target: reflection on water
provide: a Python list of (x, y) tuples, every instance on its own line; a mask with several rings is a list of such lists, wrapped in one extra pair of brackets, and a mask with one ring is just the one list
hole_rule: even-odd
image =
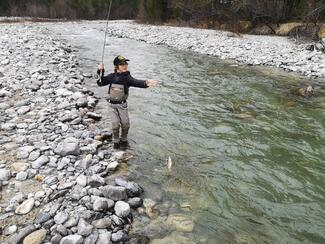
[[(197, 55), (123, 39), (109, 38), (106, 56), (107, 71), (112, 69), (111, 62), (114, 56), (121, 53), (131, 59), (130, 66), (133, 76), (140, 78), (155, 78), (161, 81), (160, 86), (153, 89), (132, 89), (129, 101), (131, 124), (130, 140), (135, 159), (131, 161), (129, 167), (137, 181), (148, 188), (147, 193), (150, 197), (164, 201), (170, 200), (177, 204), (173, 211), (193, 216), (195, 224), (194, 232), (185, 235), (196, 242), (211, 243), (294, 243), (300, 242), (325, 243), (325, 192), (324, 188), (325, 182), (325, 112), (324, 85), (317, 80), (312, 81), (282, 72), (259, 67), (235, 66), (211, 57)], [(82, 47), (80, 54), (86, 72), (92, 72), (97, 66), (91, 59), (99, 61), (100, 57), (102, 32), (98, 32), (98, 26), (89, 23), (93, 30), (82, 33), (77, 25), (67, 31), (59, 24), (55, 28), (74, 44)], [(309, 82), (313, 83), (318, 93), (316, 97), (309, 99), (299, 98), (291, 95), (290, 89)], [(88, 85), (101, 96), (105, 96), (106, 89), (98, 88), (93, 82)], [(172, 172), (167, 172), (166, 159), (170, 156), (173, 161)], [(106, 105), (104, 101), (99, 104), (99, 109), (106, 115)], [(158, 193), (157, 186), (162, 189), (164, 193)]]

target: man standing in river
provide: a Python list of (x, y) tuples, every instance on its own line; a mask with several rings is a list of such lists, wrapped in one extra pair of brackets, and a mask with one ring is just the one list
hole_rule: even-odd
[[(148, 80), (140, 80), (133, 78), (128, 70), (128, 61), (131, 61), (120, 55), (115, 58), (113, 62), (114, 66), (114, 73), (104, 76), (105, 69), (104, 68), (104, 64), (99, 64), (97, 72), (98, 76), (97, 82), (98, 86), (104, 86), (109, 85), (108, 94), (109, 109), (112, 123), (112, 133), (114, 148), (119, 148), (119, 146), (127, 146), (127, 137), (130, 125), (129, 120), (127, 99), (129, 94), (129, 87), (133, 86), (134, 87), (145, 88), (157, 85), (158, 81), (150, 79)], [(120, 135), (120, 127), (121, 129), (121, 138)]]

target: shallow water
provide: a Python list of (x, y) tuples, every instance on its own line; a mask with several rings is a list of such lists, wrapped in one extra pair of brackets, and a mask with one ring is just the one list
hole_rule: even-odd
[[(135, 78), (155, 78), (160, 80), (160, 85), (152, 89), (140, 89), (134, 88), (130, 89), (129, 107), (131, 126), (130, 134), (131, 150), (135, 157), (130, 163), (129, 169), (139, 183), (143, 185), (153, 194), (152, 189), (161, 189), (163, 193), (163, 201), (171, 200), (184, 208), (179, 207), (177, 211), (193, 216), (195, 220), (195, 230), (190, 236), (195, 241), (213, 243), (325, 243), (325, 129), (325, 107), (324, 86), (319, 79), (311, 81), (293, 74), (288, 74), (278, 70), (259, 67), (238, 66), (214, 57), (204, 56), (120, 38), (108, 37), (107, 42), (105, 63), (108, 71), (113, 69), (111, 63), (114, 56), (121, 53), (130, 58), (130, 70)], [(104, 25), (81, 23), (52, 24), (49, 28), (79, 49), (78, 55), (85, 73), (94, 72), (101, 58)], [(310, 99), (299, 98), (291, 95), (290, 90), (310, 82), (316, 87), (317, 96)], [(93, 80), (87, 84), (100, 96), (105, 97), (106, 88), (98, 88)], [(173, 162), (172, 171), (168, 172), (165, 160), (170, 156)], [(107, 115), (105, 102), (103, 98), (98, 108), (103, 114)], [(101, 125), (110, 127), (108, 121), (103, 120)]]

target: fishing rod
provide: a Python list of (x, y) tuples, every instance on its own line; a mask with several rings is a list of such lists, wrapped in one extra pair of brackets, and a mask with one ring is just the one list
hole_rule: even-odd
[[(102, 53), (101, 64), (103, 64), (104, 60), (105, 51), (106, 43), (107, 33), (108, 27), (109, 17), (110, 19), (111, 8), (113, 0), (110, 0), (109, 9), (108, 7), (106, 22), (105, 34), (103, 46)], [(103, 74), (103, 70), (101, 70), (100, 73), (100, 80)]]

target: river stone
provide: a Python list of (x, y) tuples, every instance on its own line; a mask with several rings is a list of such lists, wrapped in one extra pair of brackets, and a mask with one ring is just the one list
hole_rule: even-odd
[(101, 176), (94, 174), (96, 175), (93, 175), (89, 177), (88, 177), (87, 181), (88, 185), (92, 186), (93, 187), (101, 186), (105, 184), (105, 182), (104, 178), (100, 177)]
[(61, 239), (60, 244), (81, 244), (83, 243), (83, 239), (81, 235), (76, 235), (76, 234), (74, 235), (70, 235), (65, 237)]
[(18, 229), (17, 225), (14, 225), (10, 226), (6, 226), (3, 231), (3, 234), (9, 236), (7, 235), (11, 235), (17, 231)]
[(87, 177), (84, 175), (79, 175), (76, 180), (77, 184), (84, 187), (87, 185)]
[(128, 216), (130, 213), (130, 208), (129, 204), (123, 201), (117, 201), (114, 207), (115, 214), (120, 217), (124, 218)]
[(175, 231), (172, 235), (164, 237), (163, 239), (155, 239), (150, 242), (152, 244), (196, 244), (192, 240), (187, 237), (183, 236), (176, 232)]
[(59, 244), (62, 239), (62, 236), (60, 234), (57, 234), (53, 235), (53, 236), (50, 241), (51, 241), (52, 244)]
[(93, 229), (93, 226), (88, 223), (83, 219), (80, 219), (78, 225), (78, 234), (84, 236), (86, 236), (90, 235)]
[(40, 157), (40, 151), (38, 150), (34, 151), (32, 151), (29, 155), (28, 159), (29, 161), (33, 161)]
[(109, 171), (116, 171), (114, 170), (118, 167), (119, 163), (116, 161), (114, 161), (108, 164), (106, 169)]
[(70, 216), (66, 213), (64, 212), (60, 212), (56, 214), (54, 218), (55, 223), (58, 224), (62, 224), (67, 221), (67, 220), (69, 217)]
[(28, 106), (23, 106), (17, 110), (17, 112), (20, 116), (21, 115), (25, 114), (30, 111), (30, 107)]
[(114, 205), (114, 201), (110, 199), (102, 198), (97, 198), (94, 203), (93, 206), (93, 210), (96, 211), (106, 211), (113, 207)]
[(24, 244), (41, 244), (44, 239), (45, 239), (47, 232), (45, 229), (42, 229), (38, 230), (34, 232), (33, 232), (24, 238), (23, 243)]
[(4, 169), (0, 169), (0, 181), (7, 181), (11, 178), (11, 174), (10, 170)]
[(41, 224), (49, 220), (49, 218), (50, 220), (52, 216), (47, 212), (39, 212), (36, 216), (34, 222), (36, 224)]
[(17, 172), (16, 179), (18, 181), (23, 181), (27, 179), (28, 175), (28, 173), (23, 171), (18, 173)]
[(56, 231), (63, 236), (66, 236), (68, 233), (68, 231), (66, 227), (61, 224), (57, 226)]
[(113, 243), (111, 241), (111, 236), (112, 236), (111, 232), (105, 231), (107, 232), (100, 233), (98, 237), (98, 239), (96, 243), (97, 244), (109, 244)]
[(194, 228), (194, 223), (191, 217), (185, 215), (179, 214), (174, 214), (176, 215), (172, 215), (168, 216), (167, 220), (167, 224), (173, 227), (178, 231), (183, 232), (192, 232)]
[(131, 198), (128, 200), (128, 204), (129, 204), (131, 208), (136, 208), (141, 207), (143, 202), (141, 198), (137, 197), (133, 197), (135, 198)]
[(114, 200), (114, 201), (125, 200), (127, 199), (127, 195), (126, 190), (124, 187), (116, 186), (103, 186), (101, 190), (102, 194), (107, 198)]
[(29, 213), (32, 209), (34, 205), (35, 202), (34, 198), (30, 198), (25, 201), (20, 205), (16, 208), (15, 213), (21, 215), (23, 215)]
[(128, 235), (124, 230), (121, 230), (117, 231), (118, 232), (112, 234), (111, 240), (114, 242), (126, 242), (128, 239)]
[(106, 229), (110, 227), (111, 227), (112, 223), (111, 219), (109, 218), (101, 218), (103, 219), (94, 220), (92, 223), (93, 226), (98, 229)]
[(74, 217), (70, 217), (64, 224), (64, 225), (66, 228), (70, 228), (76, 226), (78, 223), (79, 219)]
[(56, 150), (55, 148), (55, 153), (61, 155), (59, 156), (75, 155), (79, 155), (80, 151), (79, 144), (79, 140), (73, 137), (68, 137), (70, 138), (67, 138), (57, 145)]
[(43, 155), (41, 156), (40, 156), (37, 160), (32, 163), (32, 168), (37, 169), (49, 162), (49, 158), (47, 156)]

